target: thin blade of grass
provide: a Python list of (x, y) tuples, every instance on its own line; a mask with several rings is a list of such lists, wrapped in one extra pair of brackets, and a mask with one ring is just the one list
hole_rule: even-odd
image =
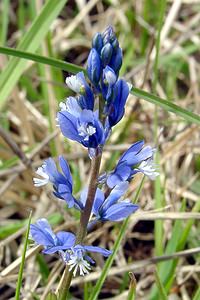
[(31, 220), (32, 214), (32, 212), (30, 212), (28, 223), (28, 225), (25, 238), (24, 246), (22, 256), (18, 278), (16, 290), (15, 296), (15, 300), (20, 300), (20, 291), (22, 284), (23, 273), (25, 261), (25, 257), (28, 243), (29, 233)]
[(168, 299), (165, 289), (160, 279), (159, 274), (157, 270), (155, 270), (155, 277), (156, 283), (159, 293), (159, 299), (166, 300)]
[(24, 59), (29, 60), (43, 64), (49, 65), (57, 68), (74, 74), (80, 71), (86, 71), (82, 67), (54, 58), (47, 57), (40, 55), (28, 52), (29, 51), (22, 51), (20, 50), (7, 47), (0, 47), (0, 53)]
[[(62, 0), (58, 1), (54, 0), (49, 0), (43, 7), (39, 15), (35, 19), (30, 28), (21, 40), (18, 46), (18, 49), (24, 51), (32, 51), (32, 52), (36, 51), (44, 37), (45, 37), (53, 20), (56, 18), (67, 1), (68, 0)], [(23, 72), (26, 64), (26, 61), (20, 59), (15, 57), (13, 57), (8, 63), (2, 72), (0, 76), (0, 109), (5, 103), (7, 98), (10, 94), (13, 88)]]
[[(113, 262), (115, 258), (117, 252), (119, 248), (125, 234), (125, 232), (127, 228), (129, 220), (129, 218), (127, 218), (122, 224), (119, 234), (115, 242), (112, 255), (108, 258), (103, 268), (101, 275), (96, 284), (90, 296), (89, 300), (96, 300), (100, 292), (104, 282), (105, 281), (110, 268), (111, 268)], [(137, 202), (144, 182), (144, 176), (139, 186), (135, 197), (133, 202), (135, 203)]]
[(5, 45), (6, 43), (7, 34), (8, 30), (9, 18), (9, 14), (10, 0), (3, 0), (2, 3), (2, 8), (1, 25), (1, 32), (0, 41), (1, 45)]
[[(131, 89), (131, 94), (137, 97), (138, 98), (145, 100), (155, 105), (159, 106), (165, 110), (173, 113), (183, 118), (187, 121), (196, 124), (200, 125), (200, 116), (177, 105), (165, 99), (163, 99), (157, 96), (145, 91), (134, 87), (134, 88)], [(50, 65), (72, 73), (76, 73), (80, 71), (84, 71), (84, 69), (83, 68), (70, 63), (64, 62), (60, 60), (46, 57), (26, 52), (28, 51), (22, 51), (4, 47), (0, 47), (0, 53), (9, 55), (23, 58), (41, 63)], [(0, 109), (1, 109), (5, 101), (4, 99), (0, 104)], [(0, 85), (1, 83), (1, 76), (0, 78)], [(1, 97), (1, 92), (0, 95)]]

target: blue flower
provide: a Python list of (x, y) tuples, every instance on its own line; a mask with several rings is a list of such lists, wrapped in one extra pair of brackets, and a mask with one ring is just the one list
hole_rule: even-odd
[(63, 260), (70, 266), (69, 271), (73, 271), (73, 274), (75, 277), (78, 270), (81, 276), (83, 276), (89, 273), (89, 270), (91, 270), (90, 263), (95, 263), (93, 259), (86, 254), (86, 252), (100, 253), (102, 255), (106, 257), (110, 256), (113, 252), (100, 247), (95, 246), (91, 246), (81, 245), (78, 244), (71, 248), (71, 250), (67, 250), (66, 252), (62, 254)]
[(67, 162), (62, 156), (59, 156), (59, 161), (60, 167), (63, 173), (63, 174), (58, 171), (55, 163), (53, 159), (51, 158), (48, 159), (44, 161), (43, 165), (37, 169), (36, 174), (40, 176), (42, 178), (33, 178), (34, 184), (35, 186), (39, 187), (44, 185), (50, 182), (53, 184), (54, 191), (54, 195), (59, 198), (65, 200), (68, 205), (69, 209), (70, 208), (74, 206), (79, 209), (82, 209), (82, 205), (74, 198), (72, 194), (73, 186), (73, 182), (71, 174), (68, 163)]
[(78, 99), (82, 109), (86, 109), (93, 110), (94, 106), (94, 96), (92, 91), (86, 80), (83, 72), (80, 72), (76, 74), (66, 78), (66, 83), (69, 88), (75, 92), (81, 95)]
[(77, 98), (69, 97), (67, 100), (66, 105), (62, 103), (61, 110), (58, 114), (57, 119), (61, 130), (64, 136), (72, 140), (76, 141), (80, 143), (85, 147), (92, 149), (96, 149), (105, 143), (105, 135), (103, 126), (99, 119), (98, 111), (93, 112), (93, 111), (86, 109), (82, 109), (78, 102)]
[[(127, 217), (138, 209), (138, 206), (131, 203), (129, 199), (126, 199), (122, 201), (120, 199), (125, 193), (127, 190), (128, 186), (128, 182), (125, 181), (116, 186), (115, 187), (111, 192), (109, 196), (105, 199), (105, 196), (103, 192), (98, 188), (95, 195), (95, 198), (92, 210), (92, 212), (95, 216), (95, 220), (91, 222), (96, 224), (96, 221), (121, 221)], [(84, 207), (86, 202), (87, 194), (87, 189), (85, 189), (81, 194), (80, 200)]]
[(76, 236), (73, 233), (61, 231), (55, 234), (52, 230), (47, 220), (43, 218), (38, 220), (35, 224), (30, 224), (30, 236), (36, 243), (36, 244), (40, 245), (44, 247), (43, 253), (48, 254), (52, 254), (58, 252), (66, 263), (70, 266), (70, 271), (73, 270), (74, 277), (76, 274), (79, 267), (80, 276), (81, 275), (87, 274), (91, 268), (89, 263), (94, 263), (94, 260), (87, 255), (86, 256), (86, 252), (90, 252), (99, 253), (106, 257), (112, 254), (112, 251), (100, 247), (94, 246), (81, 245), (79, 244), (75, 245)]
[[(107, 185), (111, 188), (112, 188), (121, 182), (128, 181), (132, 179), (133, 175), (139, 172), (141, 172), (148, 176), (151, 179), (155, 179), (155, 178), (158, 174), (158, 173), (154, 164), (153, 163), (153, 156), (155, 152), (155, 149), (150, 146), (143, 147), (144, 145), (144, 141), (139, 141), (132, 145), (121, 157), (114, 171), (112, 171), (109, 175), (107, 179)], [(138, 166), (136, 165), (141, 164)]]
[(61, 231), (55, 234), (52, 230), (47, 220), (45, 219), (40, 219), (35, 223), (37, 224), (31, 224), (30, 227), (30, 233), (31, 237), (38, 245), (42, 245), (44, 248), (43, 253), (47, 254), (51, 254), (62, 250), (71, 249), (75, 242), (75, 236), (73, 233)]

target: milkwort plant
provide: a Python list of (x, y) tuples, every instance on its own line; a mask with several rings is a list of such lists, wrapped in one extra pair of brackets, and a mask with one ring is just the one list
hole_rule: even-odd
[(35, 186), (40, 187), (52, 183), (54, 196), (66, 202), (68, 208), (74, 208), (80, 211), (80, 224), (76, 234), (69, 232), (62, 231), (54, 233), (46, 219), (40, 219), (30, 227), (31, 236), (35, 243), (44, 247), (43, 253), (48, 254), (58, 253), (60, 257), (66, 265), (63, 275), (58, 288), (59, 299), (65, 299), (71, 282), (72, 276), (78, 274), (83, 275), (88, 274), (94, 261), (89, 254), (96, 251), (106, 257), (110, 256), (112, 251), (99, 247), (85, 244), (84, 239), (88, 230), (91, 230), (96, 223), (109, 221), (118, 222), (123, 220), (139, 208), (128, 199), (123, 199), (131, 181), (139, 171), (153, 180), (158, 174), (153, 159), (155, 149), (144, 145), (144, 141), (139, 141), (135, 143), (122, 155), (113, 171), (99, 174), (101, 159), (105, 143), (109, 138), (113, 128), (123, 117), (125, 110), (125, 106), (131, 86), (123, 79), (118, 77), (122, 62), (122, 51), (112, 27), (108, 26), (103, 33), (98, 33), (93, 37), (91, 49), (88, 58), (86, 75), (82, 72), (66, 78), (66, 85), (78, 95), (68, 97), (65, 102), (59, 103), (60, 110), (57, 115), (58, 125), (64, 137), (78, 142), (88, 149), (88, 154), (91, 160), (91, 172), (89, 184), (82, 192), (78, 200), (73, 194), (73, 181), (67, 161), (60, 155), (59, 160), (59, 171), (53, 159), (49, 157), (36, 172), (38, 177), (33, 179)]

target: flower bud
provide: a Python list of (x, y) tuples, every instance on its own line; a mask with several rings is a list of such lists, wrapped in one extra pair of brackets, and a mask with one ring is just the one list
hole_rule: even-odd
[(110, 43), (108, 43), (102, 48), (101, 52), (101, 56), (102, 62), (104, 66), (108, 65), (111, 59), (113, 51), (113, 49)]
[(121, 67), (122, 63), (122, 52), (121, 48), (118, 48), (117, 52), (113, 55), (112, 56), (111, 60), (109, 64), (110, 67), (117, 73), (118, 73)]
[(96, 49), (94, 48), (92, 48), (89, 54), (87, 64), (87, 70), (88, 76), (90, 80), (94, 85), (98, 85), (100, 79), (101, 73), (101, 62), (100, 57)]
[(93, 38), (92, 43), (92, 47), (96, 49), (99, 54), (100, 54), (101, 50), (103, 46), (103, 42), (102, 35), (100, 33), (96, 33), (94, 37)]
[(108, 26), (102, 34), (103, 39), (103, 43), (104, 45), (108, 43), (112, 43), (116, 38), (113, 28), (110, 26)]

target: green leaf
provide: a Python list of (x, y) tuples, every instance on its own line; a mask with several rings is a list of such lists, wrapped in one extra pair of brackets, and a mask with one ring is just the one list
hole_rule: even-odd
[(3, 0), (2, 3), (2, 9), (1, 24), (1, 28), (0, 41), (1, 45), (5, 45), (6, 44), (6, 40), (8, 29), (9, 18), (9, 14), (10, 0)]
[(131, 89), (131, 94), (139, 98), (146, 100), (151, 103), (159, 106), (165, 110), (176, 114), (182, 117), (187, 121), (200, 125), (200, 116), (179, 106), (175, 104), (170, 101), (163, 99), (157, 96), (142, 90), (134, 87), (134, 88)]
[[(62, 9), (65, 4), (67, 0), (59, 0), (61, 1), (53, 0), (48, 0), (41, 10), (40, 14), (36, 17), (31, 26), (24, 36), (21, 40), (17, 48), (22, 51), (30, 51), (35, 52), (39, 46), (41, 42), (46, 35), (52, 22), (58, 15)], [(13, 57), (8, 63), (2, 72), (0, 76), (0, 107), (3, 106), (7, 98), (10, 94), (13, 88), (23, 72), (27, 61), (22, 60)]]
[(0, 53), (24, 59), (29, 60), (43, 64), (52, 66), (59, 69), (64, 70), (68, 72), (74, 73), (74, 74), (81, 71), (85, 71), (84, 68), (78, 66), (61, 60), (57, 59), (51, 57), (51, 58), (36, 54), (25, 51), (20, 51), (20, 50), (7, 47), (0, 47)]
[(156, 269), (155, 274), (156, 283), (159, 293), (160, 296), (159, 299), (166, 300), (168, 299), (166, 292), (161, 280), (160, 279), (158, 271)]
[(20, 300), (20, 291), (22, 283), (23, 273), (24, 266), (25, 262), (25, 258), (28, 242), (30, 226), (31, 220), (32, 212), (30, 212), (28, 223), (28, 225), (25, 238), (24, 247), (22, 255), (22, 259), (21, 261), (19, 273), (18, 278), (16, 290), (15, 296), (15, 300)]

